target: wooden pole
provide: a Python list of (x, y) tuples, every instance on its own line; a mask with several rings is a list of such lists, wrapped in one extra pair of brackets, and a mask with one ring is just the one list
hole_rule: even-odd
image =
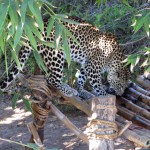
[(114, 141), (113, 139), (117, 137), (117, 133), (118, 131), (115, 123), (116, 107), (115, 108), (116, 101), (116, 97), (111, 95), (107, 95), (109, 96), (101, 97), (94, 97), (92, 100), (92, 116), (90, 117), (90, 121), (88, 125), (88, 127), (86, 131), (89, 139), (89, 150), (114, 150)]

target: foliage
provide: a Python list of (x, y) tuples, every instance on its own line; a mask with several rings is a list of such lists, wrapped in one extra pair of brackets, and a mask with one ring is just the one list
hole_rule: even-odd
[[(133, 70), (133, 68), (137, 65), (141, 66), (139, 67), (143, 67), (145, 68), (144, 70), (148, 72), (150, 72), (150, 47), (144, 46), (146, 47), (140, 46), (142, 47), (139, 47), (137, 52), (128, 56), (128, 58), (124, 61), (127, 62), (127, 65), (130, 64), (130, 68), (132, 72)], [(139, 11), (138, 11), (136, 15), (134, 16), (133, 17), (133, 24), (130, 26), (133, 26), (134, 31), (134, 35), (135, 34), (139, 32), (142, 32), (144, 30), (148, 37), (150, 36), (150, 13), (149, 9), (143, 9)]]
[[(46, 69), (40, 56), (37, 52), (37, 43), (43, 43), (55, 48), (56, 50), (60, 49), (66, 50), (65, 51), (67, 58), (68, 64), (70, 64), (70, 54), (69, 47), (67, 41), (67, 36), (71, 37), (72, 38), (76, 41), (75, 39), (67, 29), (62, 25), (61, 20), (68, 22), (71, 22), (71, 20), (67, 19), (65, 15), (57, 15), (53, 12), (51, 8), (50, 9), (51, 5), (47, 0), (28, 0), (20, 1), (10, 0), (4, 1), (6, 0), (1, 0), (0, 3), (0, 14), (1, 12), (0, 21), (1, 19), (0, 26), (0, 36), (2, 37), (0, 40), (0, 58), (3, 54), (5, 58), (6, 73), (7, 72), (8, 74), (8, 61), (7, 54), (10, 53), (12, 54), (12, 60), (14, 60), (18, 67), (18, 68), (22, 69), (20, 65), (18, 57), (18, 53), (20, 46), (25, 45), (26, 47), (26, 39), (28, 39), (29, 40), (33, 50), (34, 56), (40, 68), (44, 70), (46, 73)], [(41, 7), (43, 7), (46, 13), (52, 16), (49, 22), (47, 30), (47, 35), (48, 37), (54, 25), (55, 27), (55, 39), (54, 43), (48, 43), (43, 39), (42, 32), (44, 32), (44, 28), (43, 21), (41, 13)], [(62, 38), (63, 43), (61, 47), (59, 45), (60, 38)], [(46, 7), (47, 9), (44, 8)]]
[[(53, 4), (57, 6), (56, 12), (59, 13), (64, 13), (70, 15), (74, 15), (86, 20), (96, 26), (102, 30), (107, 32), (111, 32), (115, 34), (119, 42), (120, 43), (131, 43), (129, 48), (126, 53), (129, 55), (125, 62), (128, 61), (127, 64), (131, 66), (132, 67), (130, 67), (132, 71), (135, 66), (138, 66), (143, 68), (148, 71), (149, 65), (149, 53), (145, 51), (149, 48), (148, 39), (146, 40), (141, 44), (139, 40), (135, 46), (133, 46), (134, 42), (147, 36), (147, 38), (149, 37), (150, 19), (148, 4), (146, 0), (142, 1), (138, 1), (132, 0), (131, 1), (125, 0), (118, 1), (106, 0), (96, 0), (97, 5), (95, 5), (94, 1), (84, 1), (80, 0), (80, 3), (78, 0), (74, 1), (68, 0), (63, 0), (55, 1), (55, 2), (50, 0)], [(146, 62), (142, 66), (142, 61)], [(126, 46), (126, 44), (120, 44), (122, 45)], [(137, 58), (137, 62), (135, 58), (135, 56)], [(138, 62), (138, 58), (141, 58)]]

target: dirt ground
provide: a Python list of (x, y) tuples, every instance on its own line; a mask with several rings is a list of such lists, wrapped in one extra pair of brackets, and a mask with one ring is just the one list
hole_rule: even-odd
[[(25, 110), (22, 101), (18, 101), (17, 106), (13, 111), (13, 108), (12, 110), (10, 97), (6, 95), (0, 97), (0, 138), (8, 139), (9, 140), (24, 143), (24, 144), (28, 143), (28, 142), (30, 138), (30, 134), (28, 130), (26, 124), (32, 121), (32, 117), (31, 113)], [(65, 127), (61, 121), (56, 118), (53, 114), (50, 114), (47, 122), (45, 128), (45, 137), (44, 144), (46, 148), (50, 149), (55, 148), (59, 150), (88, 150), (88, 146), (85, 144), (74, 135), (70, 130)], [(88, 122), (86, 115), (79, 111), (75, 112), (74, 111), (69, 113), (62, 112), (77, 126), (77, 127), (83, 131), (84, 131)], [(116, 139), (115, 144), (117, 150), (135, 150), (133, 143), (128, 141), (123, 138), (120, 138)], [(12, 143), (4, 141), (0, 139), (0, 150), (21, 150), (25, 149), (22, 146)], [(141, 148), (136, 148), (136, 150), (140, 149)]]

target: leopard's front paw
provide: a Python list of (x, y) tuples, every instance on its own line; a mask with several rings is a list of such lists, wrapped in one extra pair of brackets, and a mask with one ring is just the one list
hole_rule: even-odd
[(106, 96), (107, 94), (107, 92), (103, 89), (95, 89), (91, 92), (95, 95), (98, 96)]
[(78, 91), (72, 88), (68, 85), (67, 84), (63, 84), (63, 86), (61, 86), (61, 88), (59, 90), (61, 93), (68, 97), (77, 96), (79, 96), (79, 93), (77, 92)]
[(79, 92), (79, 96), (84, 99), (89, 99), (93, 97), (94, 97), (94, 95), (87, 91), (83, 89), (83, 90)]

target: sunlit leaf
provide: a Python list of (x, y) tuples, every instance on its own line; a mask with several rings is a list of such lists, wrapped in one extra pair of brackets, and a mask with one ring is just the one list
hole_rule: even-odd
[(25, 32), (31, 44), (36, 51), (37, 49), (37, 44), (34, 36), (33, 35), (32, 31), (31, 30), (31, 29), (27, 23), (24, 28), (25, 30)]
[(62, 28), (58, 22), (55, 22), (55, 38), (54, 45), (56, 50), (58, 50), (59, 43), (61, 38), (62, 30)]
[(40, 32), (39, 33), (38, 27), (36, 27), (34, 19), (30, 17), (26, 17), (26, 21), (29, 26), (31, 30), (35, 35), (36, 36), (40, 39), (41, 39), (42, 41), (43, 37)]
[(79, 43), (71, 32), (64, 26), (64, 30), (67, 35), (71, 38), (79, 45), (81, 45)]
[(140, 17), (142, 18), (138, 19), (136, 25), (134, 27), (134, 33), (137, 33), (142, 26), (143, 26), (144, 22), (144, 17)]
[(147, 59), (142, 63), (141, 67), (144, 67), (148, 65), (148, 59)]
[(36, 2), (37, 1), (31, 0), (29, 0), (28, 5), (36, 20), (41, 31), (43, 32), (44, 31), (44, 27), (42, 18), (41, 13), (39, 7)]
[(20, 21), (17, 27), (17, 30), (14, 37), (14, 50), (15, 48), (19, 42), (23, 32), (23, 27), (21, 22)]
[(17, 55), (15, 50), (10, 51), (12, 52), (12, 57), (16, 63), (19, 69), (21, 70), (22, 69)]

